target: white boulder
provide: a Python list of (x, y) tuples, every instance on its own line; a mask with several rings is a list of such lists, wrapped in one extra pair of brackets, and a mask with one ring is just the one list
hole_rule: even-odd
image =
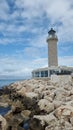
[(48, 113), (52, 112), (54, 109), (54, 104), (49, 102), (47, 99), (41, 99), (38, 103), (40, 110), (43, 110)]

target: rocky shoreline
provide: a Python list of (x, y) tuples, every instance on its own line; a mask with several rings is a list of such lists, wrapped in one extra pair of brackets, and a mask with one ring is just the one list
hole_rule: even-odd
[(5, 107), (11, 106), (11, 110), (9, 110), (4, 116), (0, 115), (0, 130), (73, 130), (73, 79), (70, 80), (66, 82), (62, 81), (61, 82), (57, 80), (56, 82), (50, 79), (32, 79), (28, 80), (16, 82), (7, 86), (0, 90), (0, 106)]

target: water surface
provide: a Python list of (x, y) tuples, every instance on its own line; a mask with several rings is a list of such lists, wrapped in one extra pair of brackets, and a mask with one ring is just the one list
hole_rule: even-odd
[(0, 79), (0, 88), (1, 88), (6, 85), (8, 85), (17, 81), (22, 81), (24, 79)]
[(6, 115), (4, 114), (8, 113), (8, 111), (12, 108), (8, 107), (0, 107), (0, 115)]

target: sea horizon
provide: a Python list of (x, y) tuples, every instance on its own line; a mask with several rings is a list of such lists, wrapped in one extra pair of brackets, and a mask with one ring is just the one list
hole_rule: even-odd
[(0, 79), (0, 88), (1, 88), (12, 83), (19, 81), (25, 80), (27, 79), (17, 79), (13, 78), (15, 79), (11, 78), (13, 79)]

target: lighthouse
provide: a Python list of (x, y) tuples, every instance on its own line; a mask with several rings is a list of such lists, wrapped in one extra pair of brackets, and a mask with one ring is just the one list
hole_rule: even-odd
[(52, 28), (51, 28), (48, 33), (47, 41), (48, 45), (48, 66), (44, 68), (37, 68), (37, 69), (32, 71), (32, 78), (47, 78), (52, 76), (53, 75), (60, 75), (58, 76), (62, 75), (64, 76), (65, 75), (71, 75), (73, 72), (73, 67), (62, 66), (58, 66), (58, 59), (57, 46), (58, 38), (56, 34), (56, 31)]
[(56, 33), (55, 29), (54, 31), (53, 28), (51, 28), (51, 29), (48, 33), (47, 44), (48, 42), (48, 67), (57, 66), (58, 66), (58, 62), (57, 49), (57, 45), (58, 39)]

